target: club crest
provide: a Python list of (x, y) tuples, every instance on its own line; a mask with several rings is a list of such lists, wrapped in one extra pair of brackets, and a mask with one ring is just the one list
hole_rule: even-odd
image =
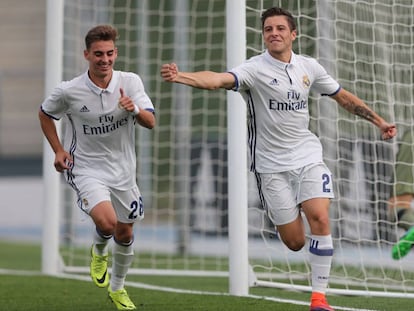
[(306, 75), (304, 75), (302, 79), (303, 85), (305, 88), (309, 88), (310, 86), (310, 81), (308, 76)]

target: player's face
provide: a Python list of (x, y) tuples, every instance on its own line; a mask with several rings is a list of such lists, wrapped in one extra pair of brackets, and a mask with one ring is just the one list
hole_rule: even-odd
[(290, 58), (292, 48), (292, 44), (296, 37), (296, 31), (291, 31), (286, 16), (271, 16), (266, 19), (264, 23), (263, 30), (263, 36), (264, 42), (270, 54), (274, 57), (282, 61), (287, 62), (291, 59)]
[(115, 47), (114, 43), (111, 39), (110, 41), (101, 41), (93, 42), (88, 50), (85, 50), (84, 53), (85, 59), (87, 59), (89, 63), (89, 74), (98, 78), (104, 78), (108, 76), (111, 76), (113, 68), (114, 63), (117, 56), (117, 50)]

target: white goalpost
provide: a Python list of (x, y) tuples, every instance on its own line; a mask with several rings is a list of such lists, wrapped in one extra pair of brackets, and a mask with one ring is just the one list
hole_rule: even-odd
[[(298, 26), (298, 36), (294, 48), (295, 52), (313, 56), (347, 89), (355, 93), (386, 119), (396, 123), (401, 134), (392, 142), (381, 141), (378, 130), (373, 125), (341, 110), (333, 100), (313, 95), (310, 102), (311, 129), (321, 139), (324, 149), (325, 161), (334, 175), (336, 196), (331, 205), (331, 220), (335, 251), (329, 288), (330, 292), (343, 295), (382, 296), (414, 298), (414, 281), (413, 252), (397, 262), (391, 258), (391, 247), (402, 233), (388, 218), (387, 202), (392, 192), (398, 142), (405, 130), (414, 131), (412, 86), (414, 62), (412, 29), (414, 25), (414, 5), (402, 0), (389, 1), (377, 0), (371, 2), (346, 0), (305, 1), (237, 0), (148, 0), (142, 1), (48, 0), (48, 22), (46, 94), (62, 79), (68, 80), (86, 70), (87, 65), (83, 57), (84, 37), (88, 29), (99, 23), (111, 23), (119, 29), (117, 69), (136, 72), (141, 76), (147, 92), (155, 104), (157, 125), (152, 131), (137, 128), (137, 174), (145, 205), (145, 219), (135, 226), (135, 259), (130, 271), (134, 274), (229, 277), (229, 294), (240, 296), (248, 296), (250, 287), (271, 287), (310, 291), (310, 271), (307, 261), (307, 245), (301, 252), (291, 253), (278, 239), (277, 234), (260, 206), (252, 174), (247, 171), (246, 105), (238, 93), (223, 90), (205, 91), (163, 82), (159, 74), (162, 63), (175, 61), (182, 70), (203, 70), (226, 71), (263, 50), (260, 16), (263, 9), (276, 5), (286, 8), (295, 16)], [(42, 271), (47, 274), (70, 273), (88, 273), (89, 249), (94, 228), (87, 216), (82, 214), (76, 206), (73, 193), (53, 170), (53, 155), (45, 144), (44, 157), (45, 204), (42, 247)]]
[[(249, 270), (248, 263), (248, 222), (247, 218), (248, 214), (247, 208), (248, 202), (247, 192), (248, 186), (248, 182), (246, 169), (247, 165), (247, 134), (246, 115), (247, 111), (246, 106), (242, 104), (242, 99), (239, 94), (227, 93), (227, 127), (228, 133), (227, 137), (228, 157), (232, 161), (228, 161), (228, 225), (229, 247), (229, 274), (230, 294), (244, 296), (248, 294), (248, 275)], [(245, 21), (246, 13), (245, 5), (243, 0), (227, 0), (226, 5), (226, 30), (227, 36), (226, 45), (227, 55), (226, 60), (228, 69), (232, 68), (244, 61), (246, 57), (245, 49), (246, 43)]]
[[(43, 218), (44, 224), (42, 232), (42, 273), (54, 275), (59, 271), (59, 228), (60, 208), (62, 202), (60, 182), (60, 176), (53, 168), (54, 154), (46, 139), (44, 139), (43, 146), (43, 170), (44, 192), (44, 209)], [(47, 9), (45, 58), (47, 59), (45, 71), (45, 95), (49, 94), (62, 78), (63, 44), (63, 0), (47, 0)], [(60, 130), (60, 123), (56, 125), (58, 133)]]

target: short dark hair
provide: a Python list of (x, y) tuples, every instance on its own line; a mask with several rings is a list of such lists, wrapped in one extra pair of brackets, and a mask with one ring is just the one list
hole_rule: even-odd
[(97, 25), (88, 31), (87, 35), (85, 37), (85, 43), (86, 49), (90, 48), (91, 44), (97, 41), (111, 41), (111, 40), (115, 42), (118, 37), (118, 33), (116, 29), (113, 26), (109, 25)]
[(262, 31), (263, 31), (265, 20), (270, 17), (275, 16), (285, 16), (288, 22), (291, 31), (296, 30), (296, 24), (294, 18), (290, 12), (282, 8), (278, 7), (272, 7), (263, 12), (261, 16), (262, 26)]

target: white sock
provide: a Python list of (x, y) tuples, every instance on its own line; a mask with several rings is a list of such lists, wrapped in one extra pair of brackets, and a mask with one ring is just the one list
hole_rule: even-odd
[(134, 253), (132, 245), (133, 241), (127, 244), (119, 244), (115, 241), (113, 245), (112, 256), (112, 273), (110, 282), (111, 290), (116, 291), (124, 288), (125, 279), (129, 268), (133, 260)]
[(331, 266), (333, 255), (333, 244), (331, 235), (322, 236), (312, 235), (311, 238), (309, 248), (309, 261), (311, 266), (312, 276), (312, 292), (319, 292), (325, 294), (328, 285)]
[(106, 236), (102, 234), (96, 229), (94, 233), (93, 240), (94, 248), (94, 252), (95, 254), (100, 256), (107, 255), (108, 253), (108, 243), (109, 241), (112, 237), (112, 235), (110, 235)]

